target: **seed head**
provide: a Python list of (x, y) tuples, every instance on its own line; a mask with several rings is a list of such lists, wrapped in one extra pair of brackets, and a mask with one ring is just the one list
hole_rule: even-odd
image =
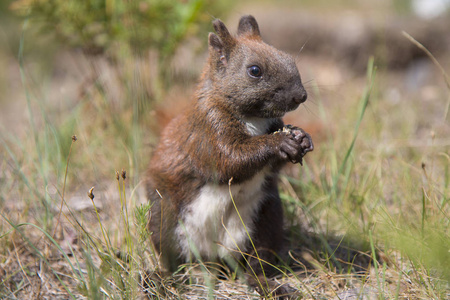
[(77, 136), (75, 135), (72, 136), (72, 141), (75, 142), (77, 141)]
[(94, 187), (92, 187), (87, 194), (90, 199), (93, 200), (95, 196), (94, 195), (93, 193)]
[(126, 172), (123, 168), (121, 174), (121, 175), (124, 181), (126, 178)]
[(116, 171), (116, 180), (119, 181), (120, 177), (120, 175), (119, 171)]

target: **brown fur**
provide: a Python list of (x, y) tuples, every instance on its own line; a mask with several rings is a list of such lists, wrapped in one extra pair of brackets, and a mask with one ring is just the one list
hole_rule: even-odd
[[(153, 204), (150, 221), (150, 230), (155, 248), (160, 254), (163, 265), (170, 270), (176, 269), (177, 265), (186, 261), (187, 257), (179, 257), (183, 247), (174, 231), (195, 200), (205, 185), (227, 186), (231, 180), (232, 185), (244, 184), (263, 170), (270, 169), (261, 187), (263, 197), (259, 199), (245, 199), (241, 201), (255, 201), (258, 208), (252, 217), (253, 223), (252, 239), (261, 258), (271, 263), (276, 263), (276, 256), (283, 248), (283, 214), (277, 186), (277, 175), (281, 166), (290, 161), (299, 162), (305, 154), (313, 149), (311, 138), (299, 128), (292, 128), (290, 132), (273, 133), (283, 128), (282, 116), (287, 112), (295, 109), (306, 100), (306, 94), (294, 61), (290, 56), (266, 44), (261, 40), (258, 25), (252, 16), (245, 16), (240, 19), (237, 37), (232, 36), (220, 19), (213, 22), (216, 33), (209, 33), (209, 58), (203, 73), (191, 108), (174, 119), (163, 132), (158, 146), (153, 155), (148, 172), (148, 198)], [(247, 128), (246, 122), (253, 119), (263, 120), (267, 125), (263, 134), (253, 136)], [(254, 259), (250, 259), (250, 264), (260, 278), (262, 273), (271, 274), (273, 270), (267, 265), (262, 265)], [(258, 66), (262, 71), (262, 76), (250, 76), (250, 66)], [(249, 276), (249, 283), (258, 287), (257, 278)], [(260, 286), (260, 292), (273, 288), (270, 283), (268, 287)], [(251, 254), (252, 250), (248, 242), (245, 251)]]

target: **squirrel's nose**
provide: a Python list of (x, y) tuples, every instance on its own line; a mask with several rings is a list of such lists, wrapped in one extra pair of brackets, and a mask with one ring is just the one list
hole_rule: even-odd
[(294, 95), (292, 99), (294, 103), (300, 104), (306, 101), (307, 97), (307, 93), (305, 89), (302, 86), (301, 91), (300, 91)]

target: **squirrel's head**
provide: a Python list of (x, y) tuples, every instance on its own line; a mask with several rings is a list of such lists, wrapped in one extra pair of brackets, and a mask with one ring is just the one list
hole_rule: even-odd
[(287, 112), (295, 109), (306, 100), (307, 94), (302, 84), (300, 76), (294, 60), (290, 55), (278, 50), (262, 41), (258, 25), (254, 17), (249, 15), (241, 18), (239, 23), (237, 36), (232, 36), (222, 21), (217, 19), (212, 23), (217, 34), (209, 33), (209, 77), (213, 89), (223, 95), (224, 104), (245, 117), (251, 117), (274, 118), (281, 117)]

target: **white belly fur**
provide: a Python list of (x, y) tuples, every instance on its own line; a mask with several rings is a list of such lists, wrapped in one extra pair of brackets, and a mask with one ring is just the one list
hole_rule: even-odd
[[(188, 262), (191, 257), (191, 253), (197, 253), (204, 259), (213, 260), (217, 258), (224, 258), (231, 255), (239, 258), (240, 254), (235, 251), (246, 251), (247, 242), (253, 230), (253, 218), (263, 198), (262, 188), (269, 171), (267, 167), (242, 184), (231, 184), (231, 194), (236, 205), (235, 209), (230, 194), (229, 185), (206, 184), (201, 190), (197, 198), (185, 209), (182, 221), (176, 228), (176, 233), (181, 249), (181, 256)], [(249, 134), (253, 136), (265, 134), (273, 120), (260, 118), (249, 118), (243, 121)]]
[[(176, 234), (181, 247), (181, 254), (183, 259), (189, 262), (192, 253), (198, 253), (204, 259), (213, 260), (217, 258), (223, 258), (231, 255), (237, 257), (241, 255), (234, 250), (246, 251), (247, 242), (253, 230), (253, 217), (263, 199), (262, 188), (268, 171), (265, 169), (249, 180), (241, 184), (231, 184), (231, 191), (236, 207), (235, 209), (231, 198), (228, 185), (207, 184), (201, 190), (197, 198), (185, 209), (182, 221), (178, 226), (176, 230)], [(239, 217), (236, 208), (238, 210), (242, 220)]]

